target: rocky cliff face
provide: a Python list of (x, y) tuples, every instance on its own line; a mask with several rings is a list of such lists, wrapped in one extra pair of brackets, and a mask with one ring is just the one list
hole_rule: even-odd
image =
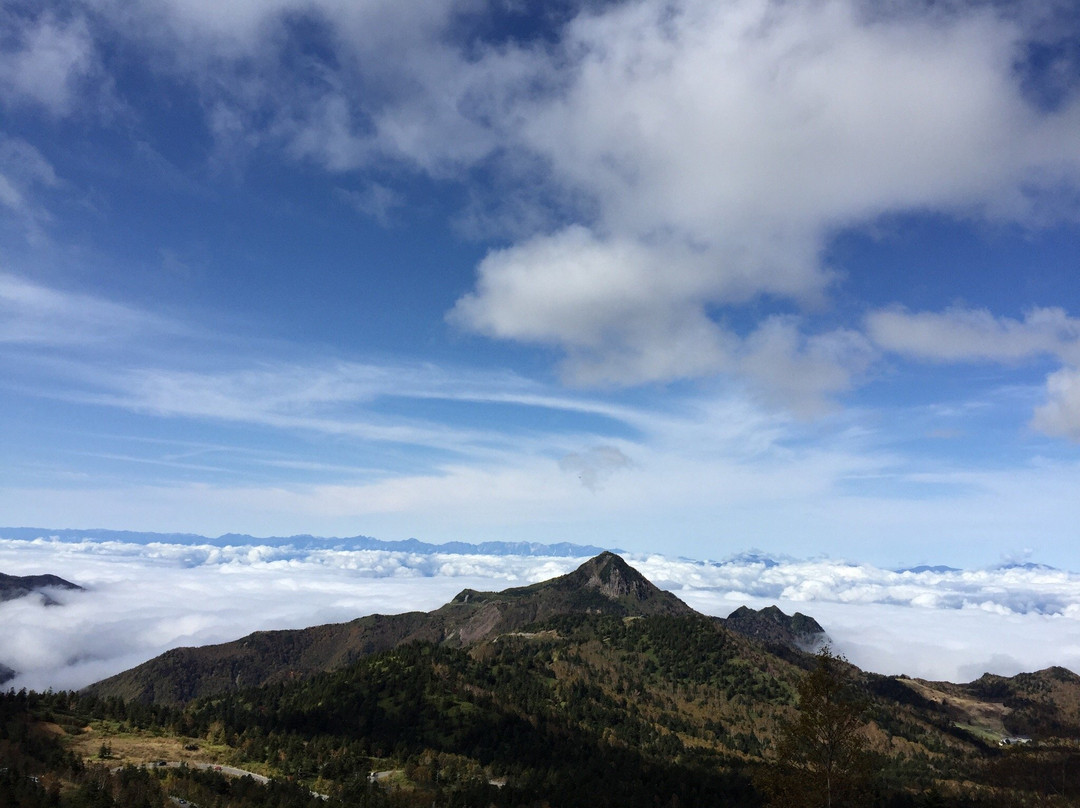
[(804, 651), (814, 652), (827, 642), (829, 638), (822, 627), (812, 618), (798, 612), (790, 616), (774, 605), (757, 610), (744, 606), (732, 612), (724, 622), (726, 627), (752, 639), (769, 644), (780, 645)]
[(625, 598), (642, 602), (649, 600), (659, 590), (619, 557), (610, 553), (606, 553), (585, 564), (585, 568), (589, 576), (583, 585), (587, 588), (594, 589), (609, 598), (617, 601)]

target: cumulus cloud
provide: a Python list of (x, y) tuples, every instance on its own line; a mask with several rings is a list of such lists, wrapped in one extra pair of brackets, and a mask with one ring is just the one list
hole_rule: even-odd
[(986, 310), (956, 307), (940, 312), (911, 312), (898, 308), (876, 311), (867, 316), (868, 335), (883, 349), (920, 359), (939, 362), (976, 361), (1014, 362), (1041, 355), (1056, 356), (1067, 362), (1080, 363), (1080, 319), (1069, 317), (1062, 308), (1035, 308), (1028, 311), (1021, 320), (995, 316)]
[(744, 342), (739, 359), (740, 370), (773, 401), (802, 414), (814, 414), (828, 407), (828, 397), (849, 390), (876, 358), (876, 351), (863, 335), (851, 329), (840, 329), (810, 336), (800, 333), (797, 322), (792, 317), (772, 317), (765, 320)]
[[(1074, 189), (1080, 176), (1080, 99), (1071, 86), (1058, 87), (1052, 105), (1033, 96), (1029, 72), (1016, 68), (1047, 20), (1030, 9), (1023, 15), (983, 4), (891, 4), (886, 11), (856, 0), (785, 3), (774, 0), (645, 0), (579, 7), (535, 39), (497, 41), (462, 35), (476, 6), (473, 2), (339, 3), (332, 0), (215, 4), (162, 0), (140, 5), (103, 4), (99, 23), (138, 37), (154, 67), (194, 87), (203, 100), (208, 125), (225, 153), (269, 147), (334, 172), (360, 172), (388, 162), (442, 180), (511, 177), (492, 186), (485, 222), (505, 221), (509, 242), (480, 261), (474, 289), (460, 298), (449, 317), (458, 326), (490, 337), (554, 346), (565, 354), (565, 376), (579, 383), (620, 385), (723, 374), (740, 377), (775, 401), (809, 413), (857, 381), (871, 354), (854, 331), (817, 329), (799, 319), (740, 332), (725, 323), (725, 311), (761, 301), (811, 307), (826, 299), (836, 279), (821, 257), (835, 232), (911, 210), (1036, 224), (1076, 214)], [(375, 183), (344, 198), (380, 221), (397, 205), (396, 189)]]
[[(480, 265), (477, 291), (460, 299), (450, 315), (451, 321), (490, 336), (559, 345), (568, 351), (567, 374), (572, 380), (588, 383), (641, 382), (714, 373), (729, 365), (734, 340), (701, 312), (697, 303), (705, 289), (713, 283), (706, 263), (697, 261), (697, 272), (666, 272), (669, 257), (663, 251), (629, 240), (603, 240), (579, 225), (550, 236), (542, 236), (488, 255)], [(656, 306), (658, 296), (668, 301), (666, 307)]]
[[(477, 291), (460, 299), (450, 314), (450, 321), (495, 337), (554, 344), (567, 350), (564, 373), (571, 382), (590, 384), (638, 383), (734, 372), (746, 378), (772, 401), (806, 413), (820, 410), (827, 395), (845, 391), (874, 358), (874, 349), (860, 333), (846, 329), (811, 335), (801, 333), (798, 317), (769, 317), (744, 339), (712, 320), (703, 310), (700, 302), (727, 279), (716, 274), (706, 255), (683, 250), (682, 272), (672, 271), (670, 251), (629, 241), (604, 241), (578, 225), (551, 236), (540, 237), (489, 255), (480, 263)], [(667, 300), (666, 310), (657, 300)]]
[[(495, 142), (489, 130), (462, 112), (476, 105), (467, 99), (477, 93), (472, 76), (483, 72), (468, 55), (452, 44), (452, 31), (462, 15), (477, 10), (474, 0), (347, 3), (331, 0), (275, 0), (263, 3), (237, 2), (223, 7), (185, 0), (159, 0), (134, 7), (121, 3), (104, 3), (99, 11), (124, 37), (134, 32), (145, 55), (158, 68), (194, 87), (203, 98), (208, 124), (223, 159), (244, 161), (251, 149), (267, 144), (299, 160), (313, 163), (334, 171), (352, 171), (388, 157), (443, 177), (489, 154)], [(305, 52), (299, 63), (294, 57), (300, 48)]]
[[(54, 573), (87, 587), (87, 592), (54, 592), (62, 606), (45, 608), (34, 596), (0, 604), (0, 616), (7, 630), (0, 636), (0, 661), (20, 672), (13, 686), (74, 688), (124, 669), (173, 647), (228, 641), (255, 630), (300, 627), (372, 614), (434, 609), (465, 588), (496, 590), (542, 580), (571, 571), (584, 559), (368, 551), (283, 545), (224, 546), (81, 541), (69, 543), (46, 538), (30, 541), (0, 540), (0, 567), (9, 574)], [(699, 562), (656, 555), (627, 557), (645, 575), (704, 613), (725, 616), (744, 603), (756, 608), (775, 603), (788, 612), (801, 611), (819, 619), (840, 651), (855, 663), (875, 671), (965, 682), (987, 670), (1006, 675), (1056, 664), (1080, 670), (1080, 575), (1051, 569), (933, 570), (900, 572), (830, 560), (772, 559), (749, 553), (722, 562)]]
[(1047, 380), (1048, 403), (1036, 408), (1032, 422), (1034, 427), (1050, 435), (1064, 437), (1076, 442), (1080, 442), (1080, 370), (1073, 368), (1066, 368), (1051, 374)]
[[(555, 93), (523, 103), (521, 145), (545, 157), (556, 179), (593, 199), (596, 213), (589, 224), (546, 235), (491, 254), (479, 267), (477, 289), (457, 304), (455, 320), (484, 334), (563, 346), (572, 370), (587, 380), (635, 382), (731, 370), (732, 339), (715, 322), (708, 307), (739, 304), (763, 294), (810, 302), (825, 293), (831, 277), (821, 262), (821, 248), (834, 230), (911, 208), (1022, 219), (1030, 214), (1027, 193), (1058, 181), (1076, 182), (1080, 151), (1066, 133), (1080, 115), (1076, 102), (1049, 113), (1028, 104), (1012, 68), (1024, 34), (1016, 23), (978, 9), (927, 17), (908, 12), (871, 18), (855, 3), (778, 4), (756, 0), (719, 4), (687, 1), (674, 4), (629, 3), (578, 16), (564, 31)], [(820, 354), (798, 375), (810, 379), (824, 371)], [(834, 392), (848, 382), (823, 382), (817, 392)], [(789, 365), (801, 364), (807, 356), (787, 353)], [(829, 373), (845, 377), (843, 361)]]

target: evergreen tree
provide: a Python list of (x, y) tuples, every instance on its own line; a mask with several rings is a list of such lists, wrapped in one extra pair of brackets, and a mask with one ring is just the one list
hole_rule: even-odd
[(870, 766), (866, 750), (866, 738), (862, 731), (867, 702), (850, 678), (846, 660), (825, 647), (818, 653), (815, 666), (798, 687), (798, 716), (784, 726), (777, 748), (777, 761), (761, 779), (760, 785), (770, 798), (769, 804), (778, 808), (845, 808), (864, 805), (868, 802)]

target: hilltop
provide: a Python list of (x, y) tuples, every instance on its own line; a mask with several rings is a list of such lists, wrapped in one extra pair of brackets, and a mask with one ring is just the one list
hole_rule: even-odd
[(730, 614), (725, 622), (728, 627), (758, 641), (771, 645), (785, 646), (807, 651), (814, 651), (828, 640), (826, 632), (816, 620), (799, 612), (789, 616), (775, 606), (766, 607), (760, 610), (754, 610), (743, 605)]
[[(41, 605), (50, 607), (59, 605), (58, 601), (50, 594), (49, 590), (64, 590), (83, 591), (82, 587), (53, 574), (44, 574), (25, 576), (17, 576), (0, 573), (0, 602), (13, 600), (36, 594), (40, 599)], [(0, 661), (0, 686), (11, 681), (19, 672)]]
[(45, 605), (56, 605), (56, 601), (44, 590), (50, 589), (83, 590), (83, 587), (51, 574), (47, 574), (24, 576), (16, 576), (0, 573), (0, 602), (20, 598), (35, 593), (41, 593)]

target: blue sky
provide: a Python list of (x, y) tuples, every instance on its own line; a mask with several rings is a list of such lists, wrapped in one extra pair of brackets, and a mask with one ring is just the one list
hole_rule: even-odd
[(802, 557), (825, 554), (882, 564), (986, 564), (1023, 557), (1078, 570), (1074, 542), (1080, 511), (1080, 18), (1072, 3), (705, 0), (554, 3), (538, 14), (511, 0), (415, 2), (107, 0), (90, 4), (4, 2), (0, 14), (0, 524), (216, 533), (370, 535), (386, 539), (571, 541), (712, 559), (752, 546)]

